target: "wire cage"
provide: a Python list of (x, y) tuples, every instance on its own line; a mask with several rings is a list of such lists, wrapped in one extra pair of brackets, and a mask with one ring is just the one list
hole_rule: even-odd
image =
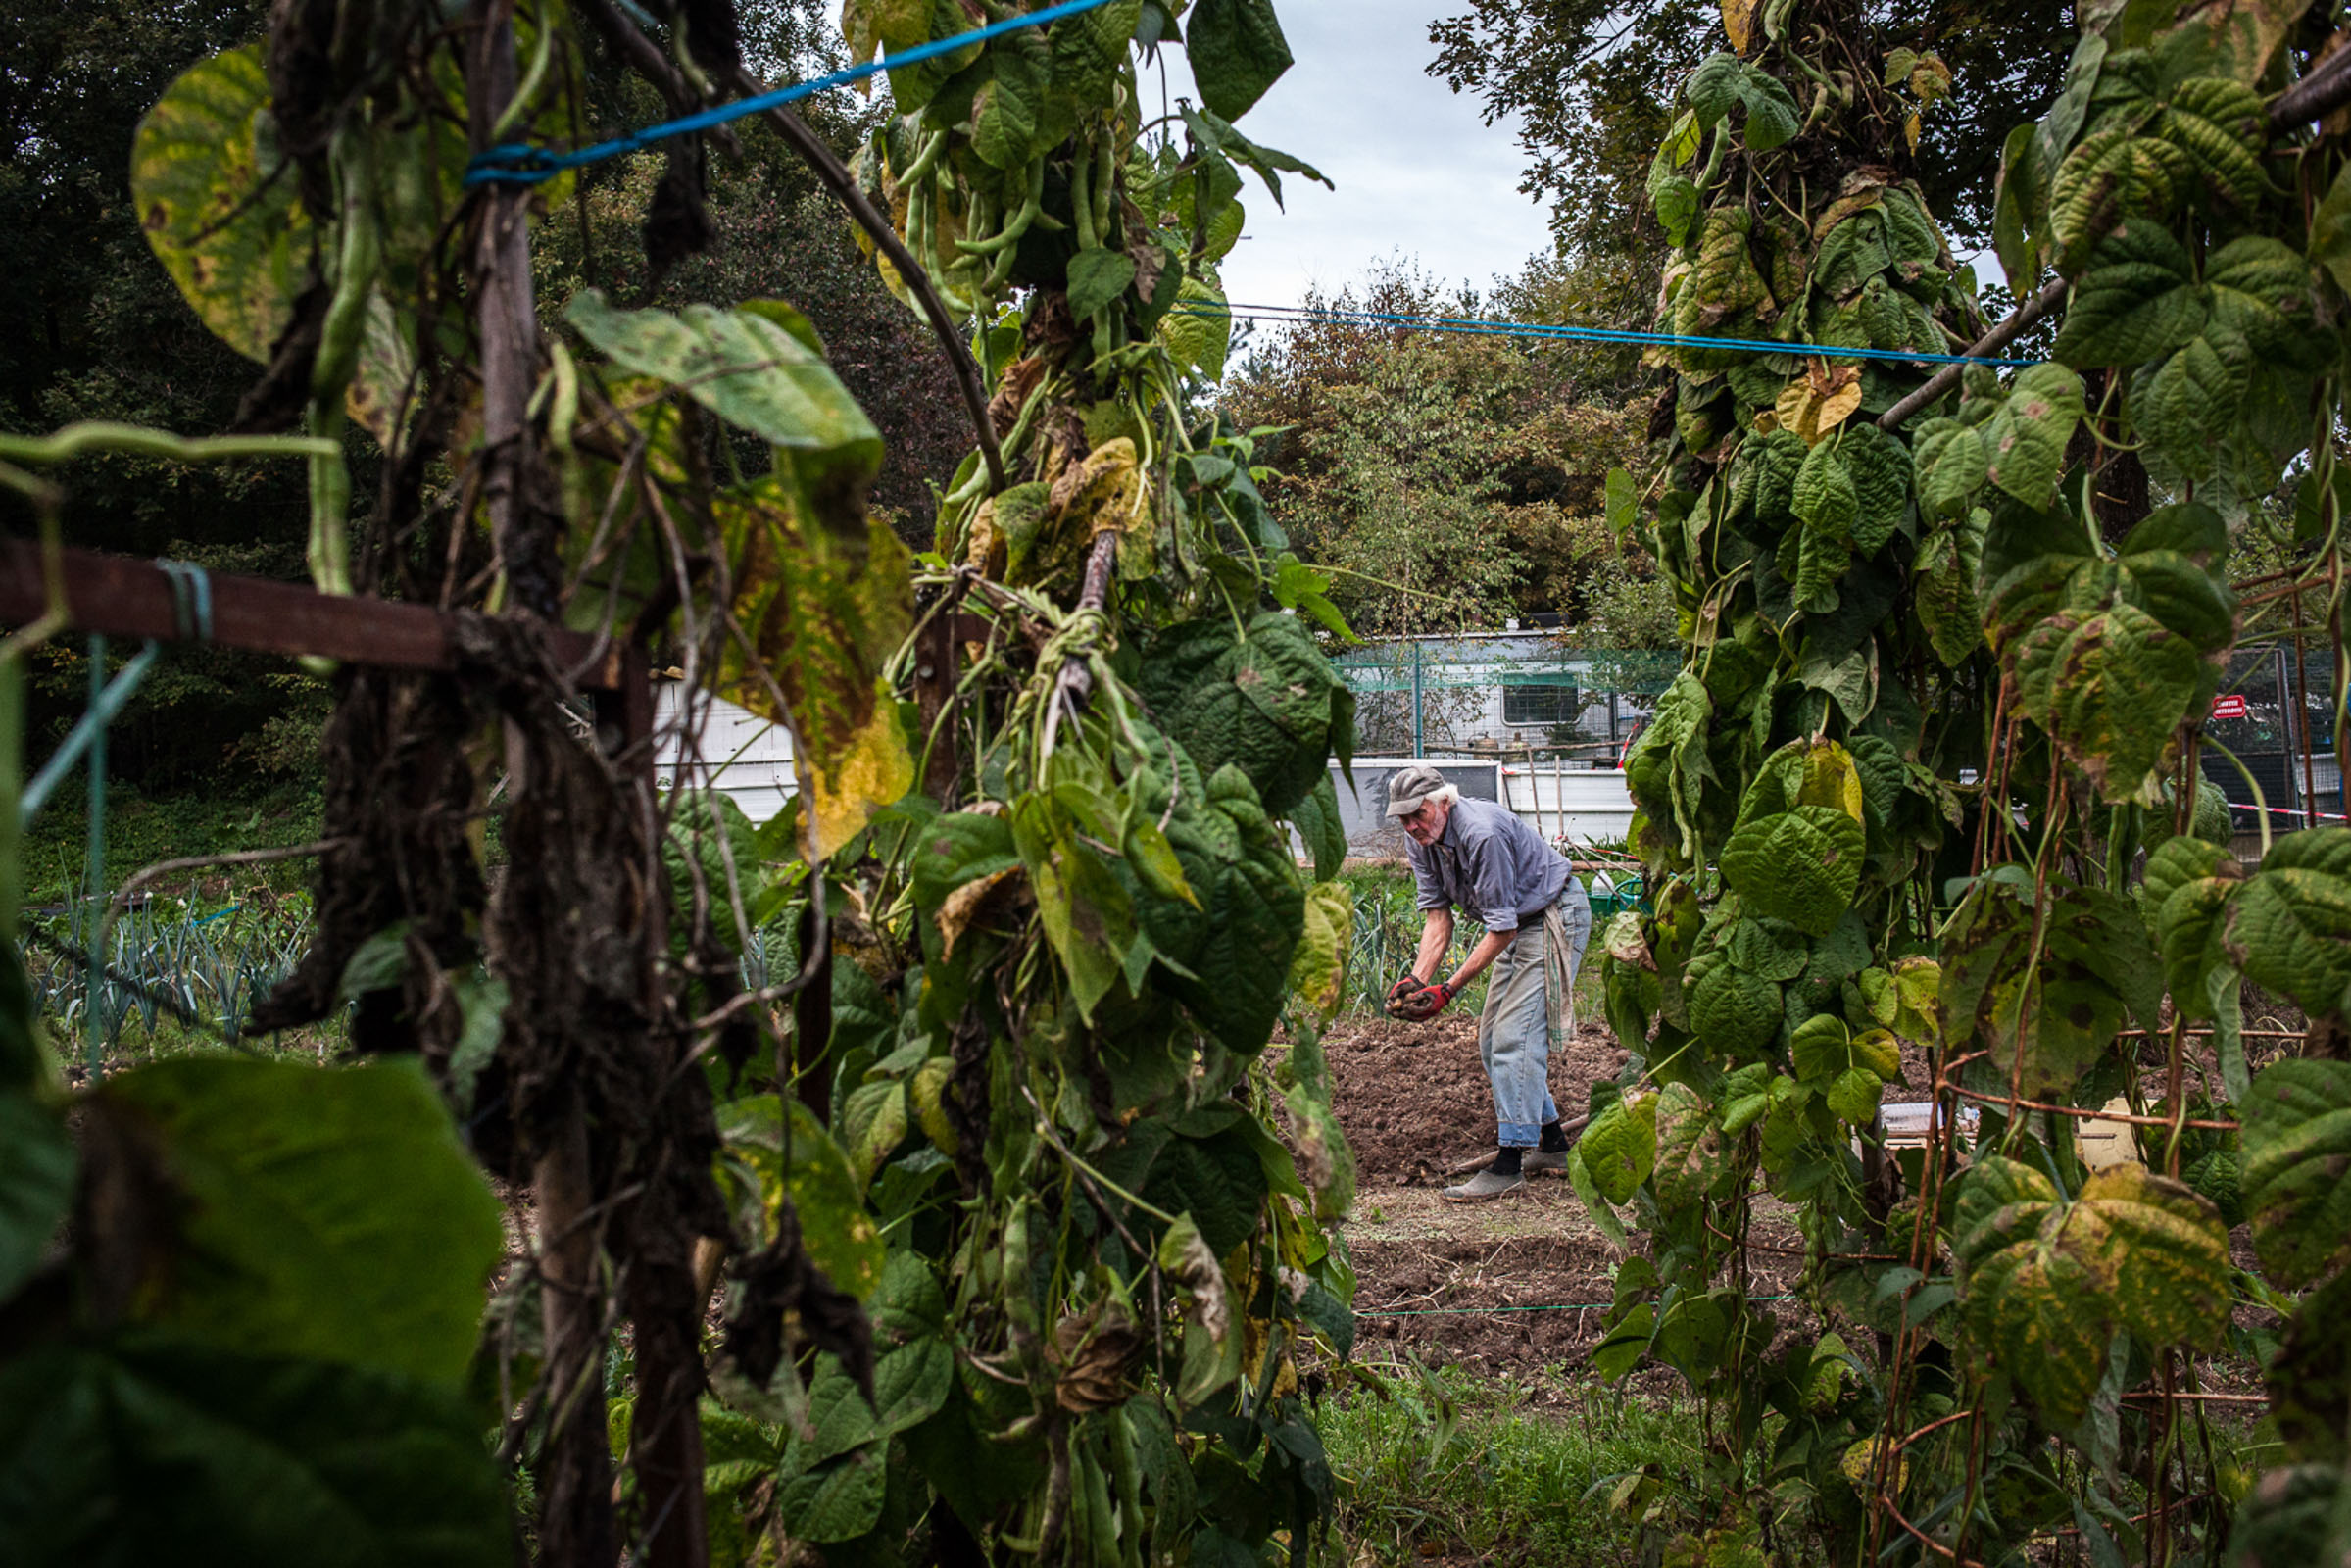
[(1548, 631), (1451, 638), (1418, 637), (1378, 641), (1341, 655), (1334, 663), (1356, 698), (1357, 752), (1369, 756), (1538, 757), (1583, 767), (1614, 767), (1681, 665), (1678, 650), (1602, 650), (1574, 647)]

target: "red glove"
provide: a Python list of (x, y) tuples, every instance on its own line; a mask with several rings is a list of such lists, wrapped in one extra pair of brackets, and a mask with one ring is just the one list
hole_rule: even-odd
[(1393, 1003), (1392, 1009), (1398, 1016), (1410, 1021), (1426, 1021), (1441, 1012), (1458, 993), (1446, 983), (1437, 981)]
[(1407, 973), (1389, 988), (1386, 997), (1386, 1008), (1393, 1015), (1397, 1013), (1400, 1004), (1423, 990), (1427, 984), (1414, 974)]

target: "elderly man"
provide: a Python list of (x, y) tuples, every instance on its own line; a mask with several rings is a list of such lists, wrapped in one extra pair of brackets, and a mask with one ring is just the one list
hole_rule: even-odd
[[(1513, 812), (1499, 804), (1463, 798), (1433, 766), (1412, 763), (1390, 775), (1388, 813), (1405, 830), (1424, 926), (1413, 970), (1389, 991), (1389, 1012), (1413, 1019), (1435, 1016), (1481, 972), (1493, 971), (1479, 1024), (1480, 1052), (1492, 1088), (1498, 1126), (1498, 1157), (1465, 1183), (1443, 1190), (1442, 1198), (1458, 1203), (1491, 1200), (1523, 1188), (1528, 1173), (1565, 1174), (1567, 1143), (1546, 1080), (1550, 1035), (1559, 1026), (1592, 926), (1591, 903), (1565, 858)], [(1435, 978), (1451, 943), (1455, 905), (1480, 921), (1486, 932), (1456, 972), (1443, 982)]]

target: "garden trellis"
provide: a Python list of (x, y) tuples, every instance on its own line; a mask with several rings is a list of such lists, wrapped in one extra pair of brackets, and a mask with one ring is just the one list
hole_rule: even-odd
[[(0, 1437), (55, 1459), (39, 1517), (0, 1519), (0, 1556), (153, 1554), (189, 1540), (254, 1558), (252, 1496), (316, 1553), (473, 1562), (509, 1549), (500, 1485), (526, 1474), (543, 1557), (689, 1568), (791, 1540), (863, 1557), (1252, 1560), (1316, 1551), (1337, 1485), (1314, 1431), (1310, 1372), (1352, 1347), (1351, 1265), (1327, 1229), (1352, 1189), (1320, 1047), (1350, 945), (1329, 760), (1349, 760), (1357, 702), (1305, 628), (1336, 613), (1247, 490), (1249, 438), (1193, 417), (1229, 346), (1217, 264), (1240, 239), (1242, 180), (1321, 177), (1235, 126), (1289, 63), (1263, 0), (1118, 1), (974, 40), (960, 7), (849, 6), (852, 56), (885, 55), (897, 113), (845, 167), (777, 103), (759, 111), (834, 190), (956, 363), (976, 435), (917, 562), (861, 506), (880, 441), (789, 304), (630, 310), (584, 286), (543, 317), (531, 241), (541, 196), (478, 174), (496, 149), (574, 134), (582, 23), (682, 119), (746, 78), (724, 4), (651, 39), (616, 6), (275, 7), (269, 44), (201, 61), (167, 91), (137, 136), (132, 186), (148, 238), (204, 323), (265, 368), (249, 416), (311, 467), (314, 654), (340, 659), (316, 945), (260, 1024), (317, 1018), (356, 988), (362, 1067), (150, 1062), (69, 1098), (46, 1078), (12, 951), (0, 969), (0, 1296), (39, 1331), (0, 1350)], [(1688, 649), (1625, 761), (1649, 900), (1594, 936), (1628, 1069), (1598, 1092), (1575, 1169), (1598, 1222), (1653, 1236), (1617, 1273), (1609, 1365), (1654, 1357), (1705, 1396), (1704, 1515), (1660, 1553), (1733, 1561), (1803, 1519), (1838, 1556), (2004, 1560), (2071, 1533), (2099, 1557), (2222, 1546), (2229, 1524), (2195, 1380), (2243, 1300), (2292, 1312), (2271, 1364), (2287, 1459), (2242, 1502), (2235, 1549), (2288, 1561), (2340, 1550), (2342, 1343), (2346, 835), (2284, 834), (2257, 869), (2198, 830), (2203, 725), (2245, 612), (2266, 596), (2342, 658), (2337, 411), (2351, 179), (2306, 124), (2351, 88), (2351, 50), (2320, 59), (2290, 7), (2096, 8), (2056, 106), (2009, 141), (1996, 245), (2026, 309), (1989, 330), (1904, 162), (1951, 82), (1930, 56), (1873, 49), (1849, 10), (1736, 0), (1723, 49), (1690, 78), (1647, 184), (1668, 238), (1662, 479), (1607, 494), (1677, 585)], [(709, 690), (794, 724), (804, 804), (770, 833), (687, 791), (654, 801), (635, 666), (612, 670), (594, 746), (565, 710), (601, 665), (658, 650)], [(1754, 1298), (1747, 1209), (1759, 1185), (1802, 1216), (1805, 1298), (1845, 1327), (1790, 1331)], [(1911, 1169), (1872, 1130), (1909, 1042), (1947, 1133), (1973, 1104), (1984, 1139), (1964, 1166), (1945, 1135)], [(692, 132), (667, 140), (647, 249), (691, 250), (707, 173)], [(536, 1193), (537, 1253), (479, 1309), (503, 1239), (476, 1159)], [(2120, 1092), (2143, 1160), (2084, 1174), (2064, 1131)], [(2265, 1062), (2235, 1007), (2247, 980), (2306, 1010), (2305, 1055)], [(1201, 102), (1146, 128), (1134, 48), (1187, 50)], [(2229, 587), (2228, 510), (2307, 557), (2282, 583)], [(355, 541), (343, 438), (353, 417), (385, 452), (378, 505)], [(81, 563), (124, 577), (133, 636), (179, 624), (160, 567)], [(469, 839), (492, 766), (505, 773), (506, 875), (493, 892)], [(2051, 357), (2004, 381), (1984, 359), (2034, 318), (2056, 318)], [(8, 573), (33, 628), (66, 623), (38, 557)], [(2231, 1268), (2223, 1220), (2242, 1202), (2271, 1285)], [(187, 1410), (258, 1442), (213, 1443), (190, 1479)], [(2253, 507), (2307, 453), (2293, 523)], [(216, 637), (264, 591), (213, 580)], [(711, 462), (737, 436), (768, 468)]]
[[(298, 1534), (388, 1561), (475, 1561), (507, 1549), (500, 1486), (520, 1479), (545, 1560), (690, 1568), (787, 1537), (849, 1551), (1015, 1552), (1102, 1563), (1313, 1541), (1333, 1500), (1298, 1370), (1311, 1345), (1347, 1349), (1351, 1273), (1325, 1232), (1352, 1179), (1314, 1038), (1342, 989), (1347, 904), (1287, 853), (1294, 828), (1336, 869), (1330, 754), (1348, 750), (1351, 710), (1292, 608), (1330, 609), (1231, 502), (1247, 444), (1192, 424), (1186, 402), (1222, 362), (1225, 330), (1184, 316), (1239, 234), (1241, 174), (1320, 176), (1234, 127), (1290, 60), (1264, 0), (1196, 7), (1180, 36), (1152, 0), (1063, 5), (974, 28), (956, 7), (849, 10), (851, 54), (889, 73), (898, 116), (847, 164), (747, 74), (730, 6), (669, 17), (674, 54), (619, 6), (277, 7), (267, 42), (199, 61), (163, 94), (133, 139), (131, 186), (147, 239), (205, 326), (266, 369), (244, 416), (269, 435), (232, 454), (309, 465), (314, 595), (279, 602), (319, 636), (251, 624), (263, 588), (212, 579), (215, 640), (338, 660), (313, 948), (252, 1020), (257, 1032), (317, 1020), (353, 996), (354, 1069), (219, 1060), (142, 1063), (66, 1099), (13, 1012), (0, 1032), (0, 1102), (29, 1237), (0, 1226), (0, 1296), (100, 1268), (109, 1226), (48, 1238), (89, 1185), (172, 1197), (179, 1172), (210, 1172), (202, 1246), (250, 1266), (130, 1298), (68, 1289), (72, 1343), (0, 1355), (6, 1414), (98, 1409), (93, 1385), (165, 1384), (226, 1421), (309, 1438), (234, 1448), (248, 1469), (157, 1510), (109, 1500), (151, 1469), (150, 1433), (112, 1426), (52, 1445), (110, 1460), (71, 1479), (85, 1503), (0, 1525), (0, 1555), (90, 1555), (117, 1519), (261, 1555), (240, 1496), (327, 1500)], [(672, 112), (646, 250), (675, 256), (708, 242), (702, 126), (757, 112), (857, 221), (889, 287), (928, 317), (962, 384), (976, 446), (942, 487), (936, 555), (917, 564), (863, 501), (881, 447), (801, 313), (779, 300), (630, 310), (584, 286), (544, 314), (531, 233), (578, 176), (521, 187), (511, 149), (578, 140), (584, 25)], [(798, 805), (761, 830), (698, 789), (654, 797), (643, 666), (652, 650), (686, 682), (794, 728)], [(1132, 85), (1134, 45), (1190, 51), (1202, 105), (1147, 141)], [(168, 636), (169, 584), (153, 566), (70, 563), (122, 580), (122, 605), (67, 592), (73, 618)], [(478, 1310), (500, 1227), (450, 1127), (475, 1161), (532, 1193), (535, 1247)], [(384, 452), (377, 503), (355, 537), (345, 441), (353, 420)], [(336, 1209), (274, 1260), (255, 1213)], [(363, 1244), (399, 1252), (400, 1295), (349, 1288)], [(506, 859), (493, 886), (474, 842), (493, 770)], [(40, 572), (11, 569), (36, 634), (66, 625)], [(82, 430), (0, 454), (44, 465), (109, 441)], [(1232, 706), (1270, 671), (1284, 696), (1275, 720)], [(167, 462), (232, 455), (131, 432)], [(396, 1437), (402, 1477), (345, 1457)], [(585, 744), (568, 710), (586, 686), (603, 720)], [(226, 1352), (261, 1367), (186, 1393)], [(123, 1174), (150, 1148), (172, 1160), (156, 1181)]]
[[(90, 768), (89, 843), (83, 899), (89, 918), (78, 920), (85, 984), (86, 1075), (94, 1082), (100, 1072), (100, 964), (114, 902), (104, 884), (105, 728), (169, 643), (201, 642), (253, 652), (403, 670), (456, 673), (463, 665), (452, 617), (424, 607), (329, 595), (296, 585), (206, 571), (177, 562), (143, 563), (64, 548), (51, 554), (34, 541), (0, 541), (0, 623), (25, 627), (44, 621), (91, 635), (92, 694), (84, 714), (23, 793), (20, 816), (27, 824), (52, 789), (79, 760)], [(550, 647), (593, 705), (601, 736), (611, 754), (652, 778), (652, 701), (648, 671), (638, 650), (575, 633), (557, 633)], [(140, 638), (144, 649), (110, 679), (104, 668), (107, 637)]]

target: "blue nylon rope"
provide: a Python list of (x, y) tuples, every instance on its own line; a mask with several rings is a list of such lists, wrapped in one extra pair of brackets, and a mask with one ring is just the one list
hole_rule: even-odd
[[(1404, 1309), (1374, 1307), (1352, 1309), (1355, 1317), (1388, 1317), (1433, 1315), (1481, 1315), (1494, 1313), (1607, 1310), (1613, 1306), (1613, 1301), (1440, 1308)], [(1744, 1299), (1751, 1302), (1768, 1302), (1797, 1299), (1789, 1295), (1747, 1296)]]
[[(59, 783), (86, 754), (91, 757), (94, 777), (102, 778), (105, 767), (104, 732), (137, 690), (160, 656), (160, 645), (152, 639), (108, 682), (104, 673), (105, 639), (92, 637), (92, 691), (85, 710), (60, 746), (20, 794), (20, 824), (29, 826)], [(174, 617), (180, 639), (210, 643), (213, 636), (212, 589), (206, 568), (189, 563), (165, 561), (156, 563), (170, 580), (174, 596)], [(103, 796), (92, 796), (93, 821), (102, 821)]]
[(483, 150), (469, 160), (463, 183), (468, 187), (489, 183), (529, 184), (543, 181), (558, 173), (635, 151), (668, 138), (710, 128), (894, 70), (945, 55), (1008, 33), (1034, 27), (1099, 8), (1108, 0), (1067, 0), (1058, 4), (943, 39), (937, 39), (815, 79), (751, 98), (720, 105), (564, 154), (525, 143), (506, 143)]
[(208, 570), (197, 564), (161, 559), (156, 564), (166, 575), (173, 591), (175, 622), (179, 639), (208, 643), (214, 638), (212, 592)]
[(1321, 310), (1290, 306), (1227, 305), (1221, 309), (1193, 301), (1175, 306), (1176, 313), (1217, 318), (1262, 315), (1289, 321), (1394, 325), (1409, 329), (1474, 335), (1507, 336), (1625, 345), (1720, 350), (1796, 357), (1822, 356), (1832, 359), (1855, 359), (1939, 365), (1981, 364), (2000, 368), (2025, 368), (2041, 361), (1792, 342), (1692, 336), (1538, 323), (1509, 323), (1358, 311)]

